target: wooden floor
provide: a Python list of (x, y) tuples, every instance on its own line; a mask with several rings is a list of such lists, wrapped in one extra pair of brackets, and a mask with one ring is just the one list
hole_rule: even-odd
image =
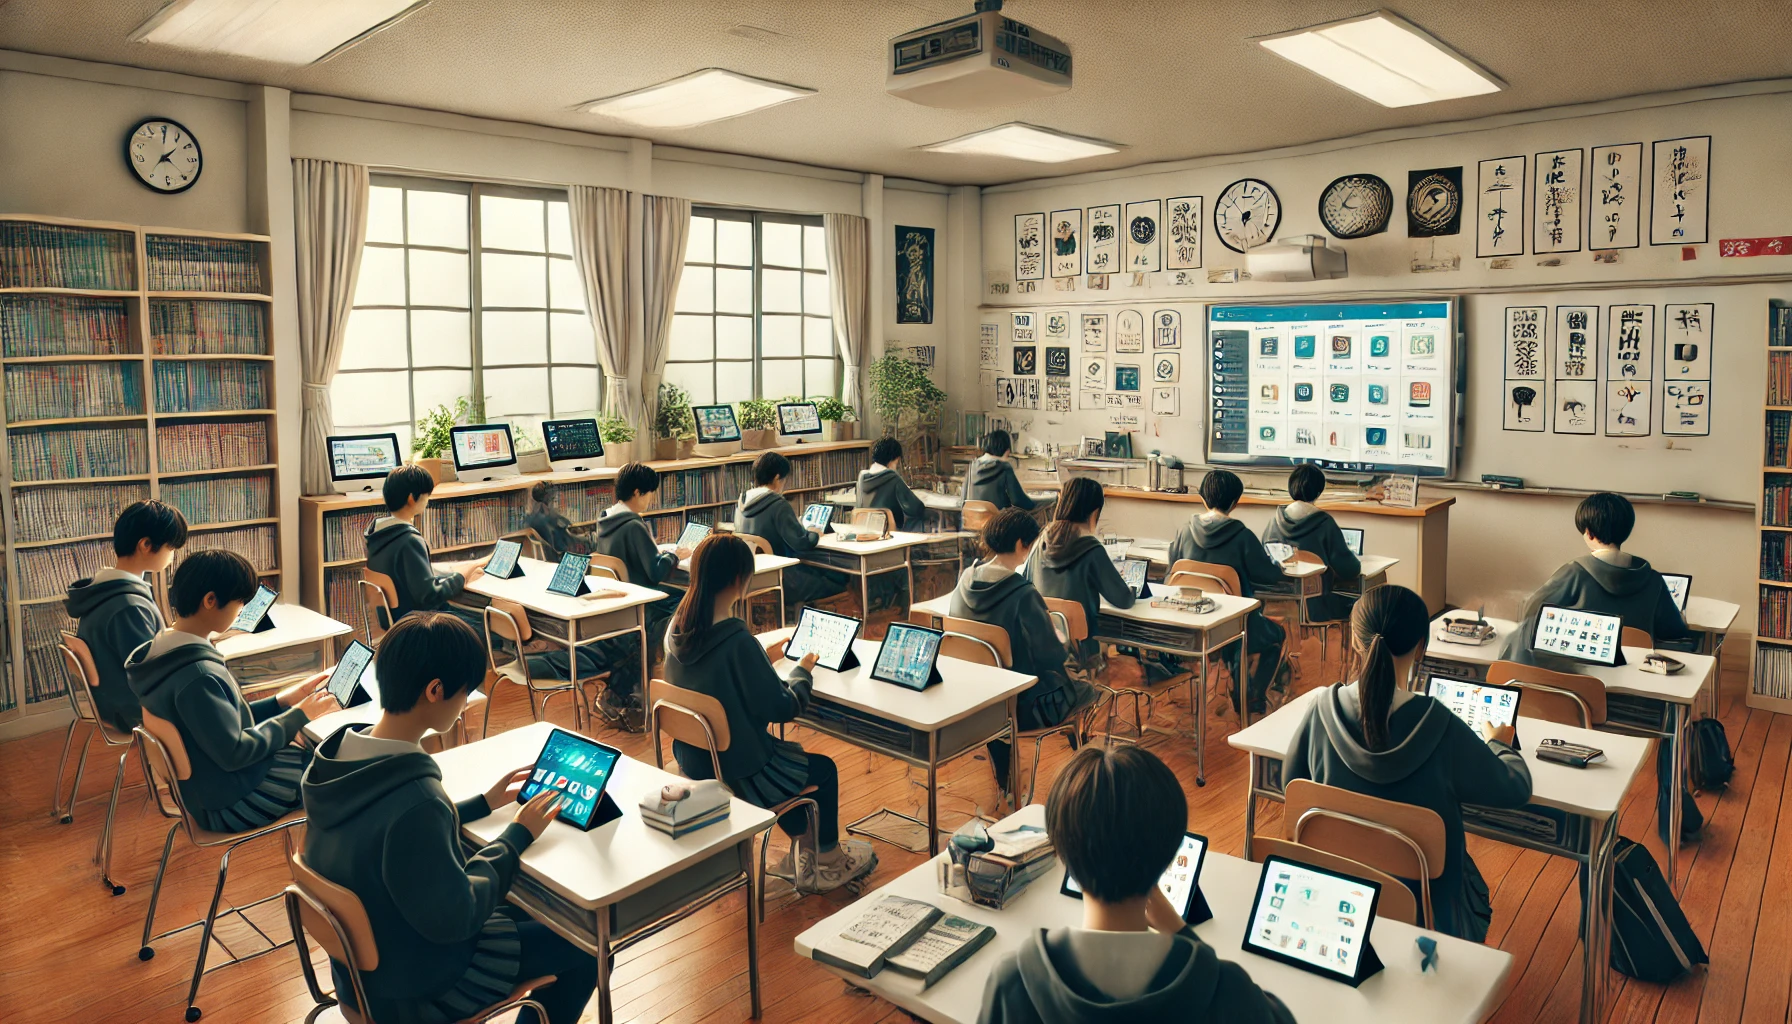
[[(0, 746), (0, 1022), (179, 1022), (197, 945), (196, 931), (164, 941), (150, 963), (137, 960), (138, 940), (164, 828), (136, 787), (121, 803), (114, 874), (129, 890), (116, 898), (102, 888), (88, 858), (100, 829), (111, 773), (98, 752), (90, 762), (83, 803), (73, 825), (56, 824), (47, 814), (60, 741), (60, 730)], [(1740, 698), (1744, 655), (1730, 653), (1722, 716), (1736, 754), (1737, 774), (1726, 791), (1698, 796), (1708, 824), (1702, 843), (1684, 848), (1679, 870), (1683, 906), (1713, 960), (1710, 968), (1667, 987), (1630, 982), (1615, 973), (1610, 1021), (1673, 1024), (1787, 1021), (1792, 975), (1792, 788), (1786, 785), (1792, 718), (1747, 709)], [(1575, 1020), (1581, 967), (1577, 943), (1578, 897), (1573, 863), (1472, 838), (1468, 844), (1494, 893), (1495, 918), (1489, 940), (1517, 959), (1497, 1023)], [(619, 1021), (737, 1023), (749, 1014), (744, 942), (736, 896), (628, 952), (616, 969), (615, 1004)], [(900, 1021), (905, 1013), (856, 991), (792, 952), (792, 937), (851, 898), (842, 894), (774, 901), (761, 937), (766, 1021)], [(312, 1006), (291, 949), (208, 975), (199, 1002), (208, 1023), (301, 1021)], [(1245, 760), (1223, 741), (1236, 724), (1215, 718), (1209, 734), (1206, 787), (1194, 787), (1194, 759), (1186, 744), (1161, 740), (1153, 746), (1183, 776), (1190, 799), (1190, 827), (1208, 835), (1219, 852), (1241, 851)], [(887, 805), (919, 813), (922, 795), (902, 766), (801, 730), (792, 736), (839, 761), (845, 821)], [(161, 928), (199, 916), (216, 875), (217, 857), (178, 841), (157, 919)], [(991, 773), (980, 755), (949, 768), (941, 812), (949, 825), (997, 801)], [(265, 842), (233, 862), (230, 897), (241, 903), (275, 892), (287, 881), (277, 842)], [(1645, 842), (1664, 864), (1654, 825), (1653, 777), (1639, 778), (1622, 816), (1622, 834)], [(506, 687), (496, 698), (493, 731), (525, 723), (529, 713), (518, 689)], [(878, 884), (917, 864), (921, 857), (879, 844)], [(606, 733), (603, 738), (638, 756), (648, 756), (644, 738)], [(1317, 648), (1309, 642), (1305, 688), (1318, 682)], [(1279, 808), (1266, 804), (1259, 828), (1279, 830)], [(224, 938), (239, 951), (257, 947), (253, 933)], [(1047, 779), (1066, 754), (1061, 746), (1048, 752)], [(1113, 672), (1136, 677), (1136, 665), (1120, 658)], [(567, 725), (571, 714), (562, 700), (552, 717)]]

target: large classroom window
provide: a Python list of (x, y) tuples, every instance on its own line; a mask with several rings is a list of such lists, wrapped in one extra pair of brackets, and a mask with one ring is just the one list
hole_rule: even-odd
[(824, 229), (820, 217), (696, 207), (693, 215), (664, 378), (689, 390), (693, 404), (722, 403), (757, 398), (838, 396), (842, 369), (833, 338)]
[(564, 191), (380, 176), (371, 187), (367, 236), (341, 367), (330, 388), (337, 430), (394, 430), (407, 451), (415, 422), (433, 408), (467, 397), (476, 417), (522, 426), (538, 439), (541, 419), (596, 416), (601, 382), (595, 342), (571, 248), (571, 231)]

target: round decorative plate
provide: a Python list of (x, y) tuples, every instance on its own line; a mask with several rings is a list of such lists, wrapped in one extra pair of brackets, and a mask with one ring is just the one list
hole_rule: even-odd
[(1408, 200), (1409, 215), (1422, 236), (1435, 234), (1447, 230), (1460, 212), (1462, 199), (1460, 183), (1442, 174), (1432, 173), (1419, 180), (1411, 189)]
[(1356, 239), (1387, 230), (1392, 209), (1392, 192), (1386, 181), (1372, 174), (1353, 174), (1339, 177), (1327, 186), (1319, 199), (1318, 212), (1323, 225), (1334, 236), (1341, 239)]

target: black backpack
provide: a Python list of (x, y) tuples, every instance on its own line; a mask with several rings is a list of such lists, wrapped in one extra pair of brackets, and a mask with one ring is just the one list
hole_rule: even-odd
[(1704, 947), (1691, 928), (1671, 890), (1646, 847), (1619, 836), (1614, 849), (1611, 967), (1628, 976), (1652, 983), (1668, 983), (1689, 972), (1696, 965), (1709, 963)]
[(1731, 749), (1721, 720), (1707, 717), (1695, 721), (1691, 727), (1689, 779), (1693, 787), (1702, 791), (1713, 791), (1726, 787), (1735, 769)]
[[(1671, 748), (1665, 741), (1657, 744), (1657, 820), (1658, 834), (1665, 847), (1670, 841), (1668, 835)], [(1682, 814), (1680, 843), (1696, 841), (1703, 827), (1704, 819), (1690, 788), (1683, 786), (1680, 795)]]

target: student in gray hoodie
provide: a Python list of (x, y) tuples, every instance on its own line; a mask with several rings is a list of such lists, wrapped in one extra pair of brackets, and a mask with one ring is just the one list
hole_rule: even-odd
[[(302, 780), (307, 820), (303, 854), (311, 870), (356, 894), (367, 914), (379, 955), (378, 967), (351, 978), (345, 963), (330, 963), (338, 999), (359, 1010), (363, 994), (372, 1017), (384, 1024), (443, 1024), (464, 1019), (506, 996), (520, 980), (552, 974), (556, 980), (533, 995), (547, 1011), (549, 1024), (575, 1024), (596, 986), (597, 961), (505, 900), (523, 852), (544, 833), (560, 810), (560, 794), (550, 788), (511, 812), (533, 766), (507, 772), (487, 792), (453, 803), (443, 788), (439, 766), (418, 744), (426, 733), (451, 731), (485, 668), (482, 640), (452, 615), (424, 612), (405, 618), (386, 635), (375, 654), (381, 715), (372, 725), (348, 725), (324, 739)], [(460, 824), (507, 812), (515, 818), (494, 841), (468, 857), (461, 846)], [(526, 1009), (519, 1021), (534, 1024), (538, 1015)]]
[[(1093, 479), (1078, 477), (1068, 481), (1060, 492), (1054, 511), (1054, 520), (1045, 531), (1045, 540), (1034, 557), (1033, 582), (1042, 596), (1076, 601), (1083, 606), (1087, 624), (1094, 630), (1102, 599), (1119, 608), (1130, 608), (1137, 600), (1097, 535), (1105, 497), (1102, 486)], [(1081, 641), (1077, 657), (1086, 667), (1093, 663), (1100, 650), (1100, 642), (1091, 637)]]
[(249, 703), (209, 637), (229, 628), (244, 604), (257, 590), (258, 580), (254, 568), (240, 553), (214, 548), (188, 554), (174, 573), (169, 592), (176, 618), (171, 627), (137, 649), (125, 663), (130, 685), (146, 711), (176, 727), (191, 764), (191, 777), (179, 782), (181, 799), (203, 829), (237, 834), (269, 824), (300, 806), (299, 778), (311, 755), (309, 748), (293, 742), (306, 722), (337, 709), (337, 702), (324, 687), (330, 672), (323, 671), (271, 696)]
[(1187, 820), (1187, 801), (1176, 775), (1152, 752), (1125, 745), (1111, 749), (1084, 748), (1060, 771), (1046, 804), (1046, 826), (1066, 871), (1083, 889), (1081, 926), (1036, 930), (1019, 949), (1000, 958), (987, 978), (978, 1024), (1294, 1024), (1292, 1015), (1277, 997), (1259, 988), (1239, 964), (1221, 959), (1184, 921), (1157, 884), (1179, 850)]
[[(690, 548), (661, 549), (640, 514), (649, 508), (660, 485), (659, 473), (646, 464), (632, 461), (621, 468), (614, 484), (617, 501), (599, 518), (591, 551), (622, 560), (630, 583), (659, 590), (668, 596), (648, 606), (646, 626), (652, 665), (662, 651), (666, 626), (677, 607), (684, 591), (662, 584), (682, 559), (691, 556)], [(639, 645), (632, 636), (604, 642), (612, 665), (611, 681), (599, 703), (613, 719), (638, 709)]]
[[(824, 893), (872, 872), (878, 859), (868, 842), (839, 839), (839, 775), (834, 761), (770, 733), (769, 725), (794, 721), (809, 704), (816, 653), (807, 653), (785, 678), (770, 665), (764, 648), (732, 610), (750, 587), (755, 562), (751, 548), (736, 536), (715, 532), (699, 544), (692, 558), (691, 584), (673, 620), (667, 639), (666, 679), (673, 685), (714, 697), (723, 707), (732, 741), (719, 755), (722, 782), (739, 797), (762, 807), (773, 807), (813, 786), (819, 819), (814, 824), (817, 850), (796, 842), (810, 827), (808, 809), (795, 809), (779, 819), (779, 827), (793, 839), (777, 874), (795, 878), (800, 889)], [(683, 774), (692, 779), (713, 779), (716, 770), (708, 751), (674, 740), (672, 753)]]
[[(1229, 566), (1237, 572), (1243, 597), (1253, 597), (1257, 587), (1281, 583), (1287, 579), (1278, 565), (1272, 561), (1258, 538), (1243, 523), (1229, 517), (1244, 492), (1242, 482), (1233, 472), (1224, 469), (1208, 471), (1200, 486), (1200, 494), (1207, 510), (1192, 516), (1185, 528), (1172, 541), (1168, 555), (1171, 563), (1186, 559)], [(1260, 607), (1247, 615), (1247, 653), (1258, 656), (1257, 668), (1251, 673), (1248, 686), (1248, 712), (1254, 716), (1267, 710), (1267, 691), (1276, 671), (1285, 634), (1281, 627), (1266, 617)], [(1235, 679), (1241, 675), (1236, 645), (1228, 649), (1227, 657), (1233, 661)], [(1235, 710), (1239, 699), (1235, 690), (1233, 700)]]
[(134, 650), (153, 639), (164, 627), (163, 615), (144, 574), (165, 571), (177, 550), (185, 546), (188, 526), (179, 509), (152, 499), (131, 503), (116, 519), (113, 534), (115, 565), (98, 571), (92, 578), (78, 580), (67, 587), (65, 606), (68, 615), (77, 620), (76, 636), (88, 645), (99, 678), (93, 694), (97, 713), (114, 727), (128, 732), (141, 722), (141, 708), (126, 679), (125, 661)]
[(370, 523), (365, 533), (367, 568), (391, 577), (399, 599), (393, 613), (398, 619), (417, 610), (444, 611), (455, 615), (478, 630), (483, 630), (483, 620), (477, 612), (448, 604), (461, 593), (466, 584), (483, 574), (483, 561), (459, 563), (452, 571), (437, 573), (431, 563), (429, 549), (414, 522), (427, 507), (436, 481), (422, 466), (407, 463), (390, 471), (381, 490), (389, 514)]
[(871, 449), (872, 465), (858, 475), (856, 489), (856, 504), (858, 508), (872, 508), (887, 510), (894, 519), (896, 529), (919, 533), (925, 529), (925, 506), (906, 483), (899, 471), (899, 466), (904, 454), (900, 441), (893, 437), (884, 437), (875, 442)]
[[(819, 545), (820, 533), (804, 526), (784, 494), (791, 468), (789, 460), (777, 451), (767, 451), (757, 457), (752, 467), (756, 485), (738, 498), (735, 514), (735, 531), (766, 539), (776, 556), (799, 558)], [(847, 582), (844, 574), (808, 565), (794, 565), (783, 570), (784, 601), (790, 609), (844, 592)]]
[(1325, 487), (1326, 479), (1322, 469), (1310, 463), (1295, 466), (1289, 477), (1287, 490), (1293, 502), (1280, 508), (1265, 529), (1263, 541), (1287, 543), (1299, 550), (1313, 552), (1323, 560), (1328, 570), (1323, 579), (1323, 594), (1308, 601), (1310, 615), (1318, 622), (1348, 619), (1354, 598), (1334, 592), (1334, 584), (1341, 580), (1354, 580), (1361, 575), (1360, 560), (1350, 549), (1334, 518), (1315, 504)]
[[(1038, 680), (1017, 699), (1017, 727), (1023, 731), (1059, 725), (1094, 696), (1088, 686), (1069, 677), (1065, 671), (1067, 652), (1052, 623), (1040, 592), (1020, 572), (1041, 532), (1031, 514), (1015, 507), (998, 512), (983, 528), (982, 541), (988, 558), (966, 568), (950, 598), (949, 615), (1002, 627), (1010, 639), (1013, 672), (1036, 676)], [(1004, 790), (1010, 783), (1010, 744), (999, 740), (988, 744), (991, 766)]]
[[(1409, 691), (1407, 682), (1424, 655), (1429, 632), (1428, 611), (1423, 599), (1403, 586), (1385, 585), (1369, 591), (1356, 604), (1351, 619), (1355, 681), (1333, 685), (1314, 703), (1283, 766), (1283, 781), (1306, 779), (1375, 797), (1428, 808), (1442, 817), (1446, 828), (1446, 858), (1441, 875), (1429, 882), (1436, 930), (1476, 942), (1485, 940), (1492, 911), (1488, 887), (1465, 847), (1461, 810), (1463, 803), (1500, 808), (1522, 807), (1531, 797), (1531, 779), (1522, 755), (1513, 747), (1515, 729), (1484, 724), (1478, 733), (1434, 698)], [(1421, 881), (1406, 880), (1419, 898)]]
[(987, 435), (982, 442), (982, 454), (966, 469), (963, 496), (967, 500), (980, 500), (990, 502), (999, 510), (1014, 506), (1029, 511), (1038, 504), (1025, 491), (1018, 480), (1013, 461), (1008, 458), (1012, 445), (1009, 433), (998, 428)]

